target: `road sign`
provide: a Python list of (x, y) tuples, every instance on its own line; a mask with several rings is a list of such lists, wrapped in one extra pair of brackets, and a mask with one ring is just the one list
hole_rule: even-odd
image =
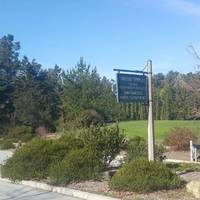
[(128, 74), (122, 73), (117, 73), (117, 96), (118, 102), (147, 102), (148, 98), (147, 85), (147, 76), (145, 75)]

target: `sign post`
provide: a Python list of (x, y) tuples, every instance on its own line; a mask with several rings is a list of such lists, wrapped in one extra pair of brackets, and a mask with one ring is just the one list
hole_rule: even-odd
[(149, 161), (154, 161), (155, 157), (155, 152), (154, 152), (155, 147), (154, 136), (154, 127), (153, 110), (153, 102), (152, 85), (152, 61), (150, 60), (148, 60), (147, 63), (148, 80), (148, 87), (149, 103), (148, 121), (148, 157)]
[[(120, 102), (128, 103), (135, 102), (140, 102), (147, 103), (148, 101), (148, 110), (149, 108), (148, 115), (148, 157), (149, 161), (154, 161), (155, 159), (155, 153), (154, 128), (153, 107), (153, 102), (152, 81), (152, 61), (148, 59), (147, 64), (147, 72), (135, 70), (136, 71), (130, 70), (114, 69), (114, 71), (118, 71), (117, 76), (117, 101)], [(129, 74), (126, 73), (129, 72)], [(120, 73), (123, 72), (125, 73)]]

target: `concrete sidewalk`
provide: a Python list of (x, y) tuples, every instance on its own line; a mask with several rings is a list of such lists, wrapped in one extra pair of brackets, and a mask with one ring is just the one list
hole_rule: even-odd
[(27, 186), (16, 184), (0, 181), (0, 200), (82, 200), (81, 198), (77, 198), (69, 196), (56, 193), (48, 191), (38, 189)]

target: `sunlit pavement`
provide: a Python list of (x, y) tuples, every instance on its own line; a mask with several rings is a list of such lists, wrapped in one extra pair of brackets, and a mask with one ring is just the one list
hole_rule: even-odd
[(13, 152), (12, 150), (0, 150), (0, 164), (4, 164), (6, 160), (12, 156)]
[(26, 186), (21, 185), (17, 184), (9, 183), (2, 181), (0, 181), (0, 200), (81, 200), (81, 199), (68, 196), (55, 193), (47, 191), (37, 189)]

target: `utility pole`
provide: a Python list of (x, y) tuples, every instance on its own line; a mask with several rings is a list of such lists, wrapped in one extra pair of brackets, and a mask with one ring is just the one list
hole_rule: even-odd
[(148, 81), (148, 87), (149, 103), (148, 120), (148, 157), (149, 161), (154, 161), (155, 159), (155, 149), (154, 132), (154, 126), (153, 109), (153, 101), (152, 84), (152, 61), (150, 60), (148, 60), (147, 63)]

